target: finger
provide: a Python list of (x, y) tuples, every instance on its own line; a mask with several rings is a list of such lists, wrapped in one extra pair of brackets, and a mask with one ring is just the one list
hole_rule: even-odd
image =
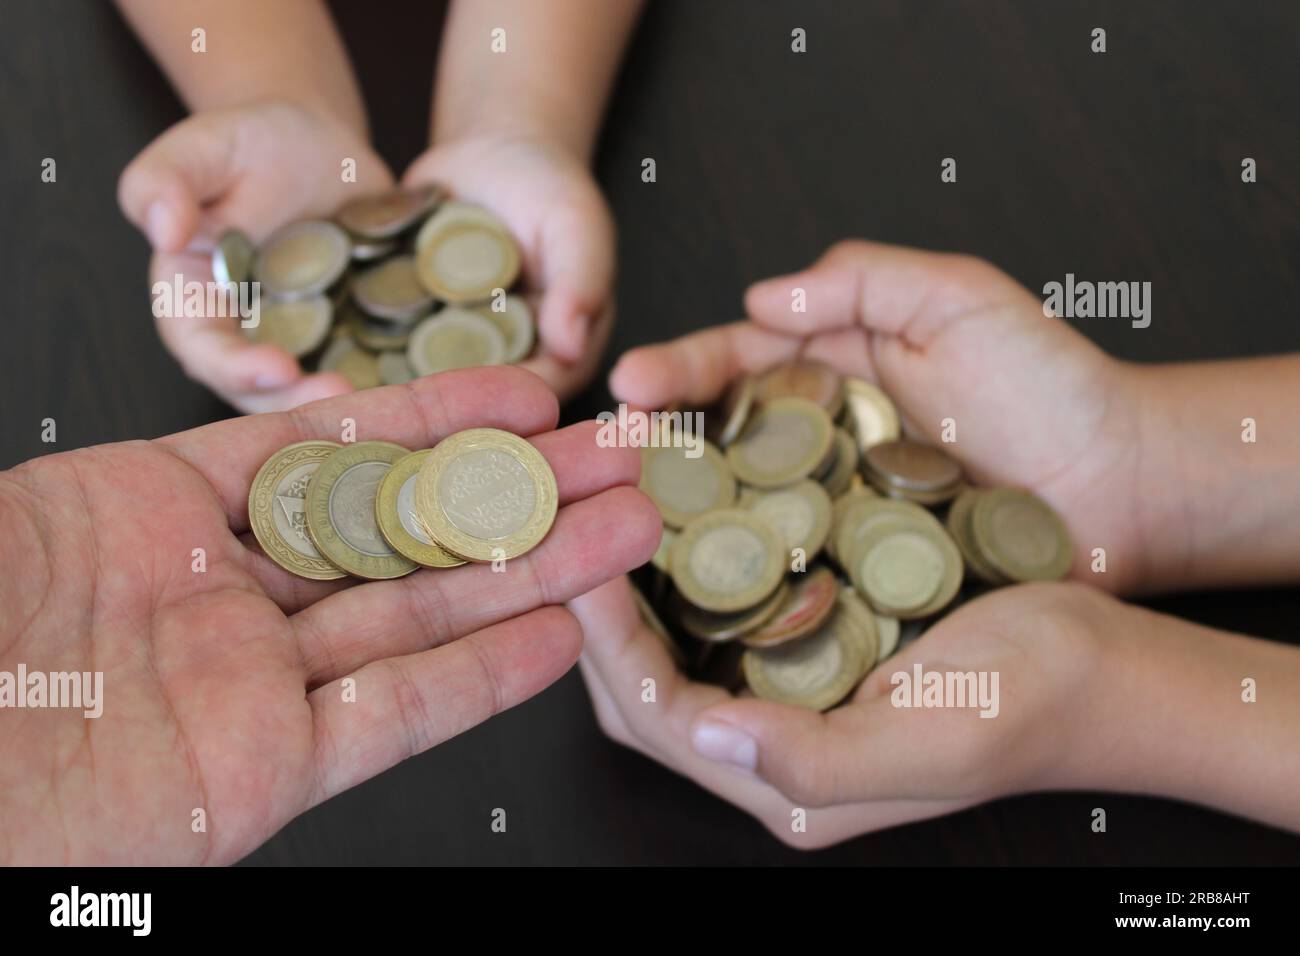
[(430, 447), (447, 435), (472, 427), (496, 427), (526, 436), (553, 428), (559, 414), (555, 397), (536, 376), (516, 368), (495, 366), (458, 370), (414, 380), (409, 384), (365, 390), (312, 403), (289, 411), (219, 422), (157, 440), (178, 454), (203, 475), (219, 497), (232, 529), (238, 534), (247, 528), (247, 498), (252, 478), (270, 455), (290, 443), (311, 439), (338, 440), (346, 418), (354, 423), (357, 440), (384, 439), (415, 449)]
[(596, 321), (592, 328), (582, 357), (576, 362), (565, 361), (544, 349), (519, 365), (538, 375), (555, 391), (561, 403), (565, 403), (590, 383), (600, 363), (611, 333), (613, 321), (613, 309), (606, 309)]
[[(281, 348), (252, 342), (241, 332), (239, 315), (214, 315), (158, 314), (162, 312), (176, 313), (176, 302), (171, 309), (154, 309), (156, 325), (164, 345), (179, 361), (186, 374), (210, 388), (232, 404), (243, 398), (265, 392), (282, 391), (299, 383), (302, 373), (297, 361)], [(156, 295), (174, 296), (173, 289), (184, 289), (188, 282), (211, 283), (211, 258), (196, 253), (156, 254), (151, 261), (151, 283)]]
[(702, 330), (666, 343), (634, 349), (621, 358), (610, 374), (610, 389), (616, 399), (640, 408), (663, 408), (672, 403), (706, 404), (716, 399), (733, 379), (743, 372), (758, 371), (792, 358), (799, 351), (800, 339), (769, 331), (743, 321)]
[(545, 349), (564, 362), (578, 363), (588, 351), (588, 338), (595, 318), (606, 311), (611, 298), (615, 267), (615, 238), (613, 224), (603, 202), (597, 199), (586, 199), (557, 207), (559, 211), (546, 219), (541, 228), (539, 256), (540, 286), (544, 291), (538, 318), (539, 337)]
[(646, 562), (653, 553), (659, 533), (657, 513), (650, 502), (637, 490), (620, 486), (562, 508), (548, 537), (532, 552), (508, 562), (502, 572), (485, 563), (426, 573), (421, 572), (393, 581), (371, 583), (336, 594), (302, 610), (292, 619), (310, 686), (343, 675), (371, 660), (408, 653), (449, 642), (459, 636), (547, 604), (560, 604)]
[(884, 335), (905, 335), (908, 340), (923, 344), (950, 320), (986, 301), (1024, 294), (1024, 290), (994, 267), (971, 257), (850, 239), (832, 246), (815, 264), (797, 273), (767, 279), (750, 287), (745, 296), (746, 312), (758, 323), (772, 330), (799, 335), (859, 325)]
[(235, 138), (236, 124), (218, 121), (214, 116), (193, 116), (165, 131), (140, 153), (123, 171), (118, 184), (118, 201), (125, 216), (146, 234), (155, 250), (176, 253), (190, 241), (199, 223), (201, 206), (224, 193), (235, 182), (237, 171), (233, 159), (237, 154)]
[(581, 646), (581, 630), (564, 608), (546, 607), (471, 634), (452, 644), (408, 656), (384, 659), (367, 665), (351, 676), (356, 684), (350, 702), (337, 680), (307, 695), (314, 717), (315, 779), (309, 805), (316, 804), (454, 736), (536, 694), (564, 674), (575, 662)]
[(252, 532), (245, 532), (238, 536), (245, 549), (242, 558), (245, 568), (254, 578), (261, 589), (288, 616), (334, 593), (357, 584), (356, 579), (346, 578), (324, 581), (310, 580), (288, 572), (264, 554)]

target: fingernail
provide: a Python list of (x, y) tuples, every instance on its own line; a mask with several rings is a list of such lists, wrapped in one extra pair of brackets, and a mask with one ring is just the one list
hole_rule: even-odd
[(166, 238), (170, 217), (166, 204), (159, 199), (149, 206), (146, 215), (145, 231), (153, 247), (161, 247)]
[(757, 745), (754, 739), (732, 725), (714, 721), (703, 721), (697, 725), (692, 734), (692, 746), (697, 754), (712, 761), (724, 763), (753, 772), (757, 765)]
[(254, 386), (260, 390), (270, 390), (284, 387), (291, 383), (296, 376), (288, 375), (283, 372), (262, 372), (255, 377)]

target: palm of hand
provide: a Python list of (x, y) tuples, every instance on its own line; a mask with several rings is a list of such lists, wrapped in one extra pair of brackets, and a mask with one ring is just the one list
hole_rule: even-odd
[[(99, 862), (129, 853), (133, 863), (226, 862), (245, 854), (306, 806), (310, 795), (313, 738), (303, 670), (288, 619), (246, 568), (247, 551), (229, 528), (218, 498), (202, 475), (176, 455), (151, 443), (130, 443), (42, 459), (18, 469), (2, 489), (8, 534), (0, 564), (22, 570), (12, 586), (0, 668), (13, 672), (19, 661), (34, 669), (104, 672), (103, 717), (83, 721), (55, 711), (23, 711), (22, 726), (4, 739), (3, 817), (10, 858)], [(205, 549), (206, 573), (192, 571), (195, 547)], [(195, 809), (204, 811), (207, 832), (194, 831)]]

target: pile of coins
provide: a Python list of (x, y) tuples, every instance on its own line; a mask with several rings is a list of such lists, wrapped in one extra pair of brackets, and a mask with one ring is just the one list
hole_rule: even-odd
[(527, 553), (545, 538), (554, 520), (558, 503), (555, 477), (544, 457), (528, 441), (500, 429), (476, 428), (453, 434), (430, 449), (412, 451), (391, 442), (367, 441), (344, 445), (322, 440), (297, 442), (275, 452), (258, 471), (249, 493), (250, 526), (263, 551), (281, 567), (306, 579), (329, 580), (349, 575), (370, 580), (399, 578), (420, 568), (449, 568), (469, 562), (502, 562)]
[[(802, 360), (738, 380), (706, 418), (708, 440), (675, 441), (671, 424), (643, 451), (642, 489), (655, 501), (664, 522), (662, 544), (643, 574), (642, 615), (692, 675), (779, 702), (825, 710), (844, 700), (873, 668), (957, 601), (981, 587), (1065, 577), (1074, 553), (1067, 529), (1051, 507), (1029, 492), (1011, 488), (980, 489), (968, 485), (960, 465), (940, 448), (901, 437), (898, 413), (887, 395), (869, 382), (841, 376), (823, 363)], [(651, 601), (666, 611), (671, 628), (652, 610)]]
[(258, 251), (244, 233), (231, 229), (220, 238), (213, 252), (213, 277), (221, 283), (259, 282), (262, 298), (259, 323), (244, 330), (253, 341), (281, 346), (310, 369), (339, 372), (357, 389), (406, 382), (412, 378), (455, 368), (518, 362), (527, 357), (535, 344), (536, 328), (531, 309), (523, 297), (505, 294), (518, 278), (521, 255), (506, 226), (480, 206), (447, 200), (444, 190), (434, 186), (421, 189), (399, 189), (354, 200), (343, 207), (332, 220), (309, 220), (293, 223), (273, 234)]

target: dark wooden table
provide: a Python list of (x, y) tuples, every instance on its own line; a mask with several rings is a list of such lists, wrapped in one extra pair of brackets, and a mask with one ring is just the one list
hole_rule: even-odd
[[(854, 236), (979, 253), (1035, 289), (1064, 275), (1152, 281), (1155, 316), (1145, 331), (1116, 320), (1079, 320), (1079, 327), (1113, 353), (1142, 362), (1252, 355), (1300, 348), (1300, 58), (1300, 5), (1290, 2), (1022, 2), (654, 0), (637, 36), (610, 111), (597, 169), (621, 227), (620, 321), (612, 353), (738, 316), (747, 282), (806, 264), (836, 238)], [(1300, 837), (1169, 801), (1094, 794), (1030, 795), (870, 836), (812, 855), (786, 850), (744, 815), (660, 767), (601, 738), (576, 671), (531, 702), (302, 816), (251, 857), (249, 863), (585, 863), (1179, 864), (1300, 862)], [(184, 377), (157, 343), (147, 311), (146, 246), (117, 212), (114, 182), (128, 159), (183, 111), (108, 4), (94, 0), (7, 0), (0, 8), (0, 217), (6, 232), (0, 264), (5, 334), (0, 359), (0, 466), (58, 449), (174, 432), (230, 413)], [(436, 2), (334, 3), (364, 82), (380, 150), (399, 169), (423, 147), (428, 83), (443, 10)], [(1188, 595), (1160, 607), (1208, 623), (1295, 642), (1300, 590)], [(610, 402), (600, 383), (568, 411), (586, 417)], [(1088, 810), (1108, 807), (1109, 833), (1090, 833)], [(940, 184), (939, 161), (958, 158), (959, 183)], [(489, 831), (493, 807), (509, 808), (508, 834)], [(41, 419), (58, 420), (58, 446), (40, 443)], [(40, 183), (42, 158), (57, 158), (58, 183)], [(1089, 52), (1091, 29), (1107, 29), (1108, 53)], [(790, 30), (807, 29), (808, 53), (791, 53)], [(641, 183), (640, 160), (657, 159), (658, 183)], [(1241, 183), (1240, 161), (1256, 158), (1259, 182)]]

